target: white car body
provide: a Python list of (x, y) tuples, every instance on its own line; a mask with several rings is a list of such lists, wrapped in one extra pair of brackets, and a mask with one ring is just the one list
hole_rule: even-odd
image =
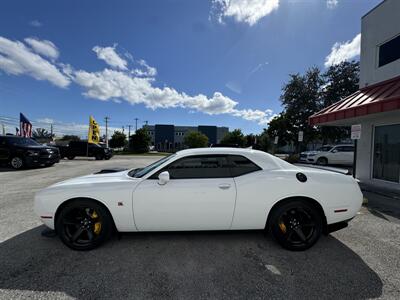
[(314, 160), (311, 162), (319, 164), (318, 163), (318, 159), (320, 158), (324, 158), (327, 160), (327, 164), (334, 165), (345, 165), (349, 166), (353, 164), (354, 156), (354, 146), (351, 144), (344, 144), (342, 145), (336, 145), (331, 149), (328, 151), (324, 151), (316, 153), (315, 155), (311, 157)]
[[(38, 192), (35, 197), (34, 210), (48, 228), (54, 229), (57, 209), (65, 202), (71, 199), (86, 198), (97, 200), (107, 207), (119, 232), (153, 231), (214, 230), (264, 229), (271, 208), (281, 200), (293, 197), (304, 197), (317, 202), (323, 210), (327, 225), (352, 219), (360, 209), (363, 197), (356, 181), (350, 176), (312, 168), (299, 168), (271, 155), (257, 150), (226, 148), (202, 148), (185, 150), (179, 152), (141, 178), (129, 177), (129, 171), (125, 171), (106, 174), (94, 174), (63, 181)], [(155, 173), (172, 162), (182, 158), (195, 155), (237, 155), (245, 157), (259, 166), (260, 170), (237, 177), (196, 179), (172, 179), (160, 186), (159, 180), (149, 178)], [(300, 172), (307, 176), (307, 182), (300, 182), (295, 176)]]

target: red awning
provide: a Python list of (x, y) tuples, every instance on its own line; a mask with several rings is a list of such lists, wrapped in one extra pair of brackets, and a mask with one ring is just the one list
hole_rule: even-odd
[(316, 125), (363, 116), (371, 114), (396, 110), (400, 109), (400, 76), (389, 80), (363, 88), (351, 95), (312, 115), (309, 119), (309, 125)]

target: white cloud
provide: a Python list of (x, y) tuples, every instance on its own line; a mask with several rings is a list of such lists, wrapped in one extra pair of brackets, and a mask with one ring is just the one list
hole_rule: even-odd
[[(13, 41), (0, 37), (0, 68), (6, 72), (15, 75), (27, 74), (39, 80), (47, 80), (56, 85), (62, 87), (68, 86), (71, 81), (82, 87), (84, 91), (83, 94), (87, 97), (104, 101), (111, 101), (118, 102), (125, 101), (133, 105), (142, 104), (146, 107), (154, 110), (162, 108), (174, 108), (178, 107), (211, 115), (217, 115), (224, 114), (242, 118), (249, 121), (253, 121), (265, 126), (273, 115), (271, 110), (240, 109), (238, 102), (226, 96), (219, 92), (215, 92), (211, 97), (201, 94), (191, 96), (167, 86), (159, 87), (155, 86), (157, 70), (149, 65), (143, 60), (130, 60), (141, 67), (132, 70), (128, 70), (128, 63), (120, 64), (116, 63), (115, 57), (109, 56), (111, 52), (117, 55), (114, 47), (101, 48), (97, 46), (93, 49), (100, 59), (104, 60), (118, 69), (107, 68), (94, 72), (74, 69), (71, 65), (57, 62), (57, 66), (35, 53), (21, 42)], [(35, 39), (38, 43), (55, 46), (50, 41), (41, 41)], [(45, 124), (52, 123), (52, 119), (42, 119), (41, 122)], [(33, 44), (32, 40), (26, 39), (26, 43)], [(113, 49), (109, 50), (103, 51), (105, 49)], [(113, 63), (109, 62), (114, 59)]]
[(57, 48), (51, 41), (45, 40), (40, 40), (30, 37), (32, 38), (26, 38), (25, 41), (34, 51), (35, 52), (41, 55), (48, 57), (52, 59), (57, 59), (59, 55), (59, 52)]
[(336, 8), (336, 7), (338, 4), (338, 0), (327, 0), (326, 2), (327, 8), (332, 9)]
[(41, 27), (42, 25), (43, 24), (39, 21), (37, 20), (33, 20), (29, 22), (29, 25), (33, 27)]
[(112, 46), (114, 47), (104, 47), (96, 46), (92, 49), (97, 55), (98, 58), (104, 61), (110, 66), (117, 69), (123, 70), (127, 70), (127, 61), (122, 58), (117, 54), (116, 49), (116, 45)]
[(144, 70), (137, 68), (132, 70), (131, 73), (132, 74), (136, 76), (143, 77), (153, 77), (157, 75), (157, 69), (148, 65), (145, 60), (141, 59), (137, 61), (137, 62), (140, 66), (144, 68)]
[(266, 124), (273, 112), (269, 110), (264, 111), (248, 109), (237, 109), (238, 103), (231, 99), (216, 91), (211, 98), (201, 94), (191, 96), (184, 93), (180, 93), (174, 89), (169, 87), (165, 87), (161, 88), (153, 86), (154, 79), (150, 78), (146, 78), (136, 77), (129, 73), (110, 69), (106, 69), (98, 72), (89, 72), (81, 70), (75, 72), (74, 81), (85, 89), (84, 95), (88, 97), (105, 101), (116, 99), (121, 99), (133, 104), (142, 104), (149, 108), (154, 110), (160, 108), (173, 108), (177, 107), (184, 108), (194, 111), (201, 112), (211, 115), (227, 114), (248, 120), (257, 122), (262, 125)]
[(361, 38), (361, 34), (359, 34), (355, 36), (353, 40), (342, 43), (338, 42), (334, 44), (331, 50), (331, 52), (325, 59), (325, 67), (327, 67), (338, 64), (344, 61), (350, 60), (360, 55)]
[(56, 66), (34, 52), (21, 42), (17, 41), (13, 41), (0, 36), (0, 69), (9, 74), (16, 75), (21, 75), (23, 74), (28, 75), (38, 80), (46, 80), (59, 87), (67, 87), (71, 81), (66, 76), (62, 74)]
[(220, 23), (223, 23), (223, 19), (227, 17), (234, 18), (235, 21), (247, 23), (251, 26), (255, 24), (262, 18), (266, 16), (271, 13), (279, 7), (279, 0), (213, 0), (212, 5), (212, 10), (211, 14), (215, 15)]

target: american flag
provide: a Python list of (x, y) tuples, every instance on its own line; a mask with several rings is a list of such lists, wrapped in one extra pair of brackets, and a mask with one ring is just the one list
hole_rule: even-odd
[(27, 137), (30, 138), (32, 135), (32, 125), (26, 117), (21, 113), (20, 114), (20, 126), (19, 135), (23, 137)]

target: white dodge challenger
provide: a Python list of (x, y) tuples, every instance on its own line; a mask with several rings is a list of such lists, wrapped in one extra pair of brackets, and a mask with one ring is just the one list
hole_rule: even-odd
[(263, 229), (270, 232), (283, 247), (292, 250), (304, 250), (316, 243), (322, 233), (326, 233), (346, 227), (348, 221), (354, 217), (361, 207), (363, 197), (357, 182), (350, 176), (312, 168), (300, 168), (264, 152), (247, 149), (223, 148), (201, 148), (181, 151), (166, 157), (142, 169), (120, 170), (103, 170), (98, 173), (67, 180), (53, 185), (37, 193), (35, 197), (35, 211), (46, 226), (54, 230), (67, 246), (76, 250), (87, 250), (95, 248), (108, 239), (113, 232), (223, 230)]

